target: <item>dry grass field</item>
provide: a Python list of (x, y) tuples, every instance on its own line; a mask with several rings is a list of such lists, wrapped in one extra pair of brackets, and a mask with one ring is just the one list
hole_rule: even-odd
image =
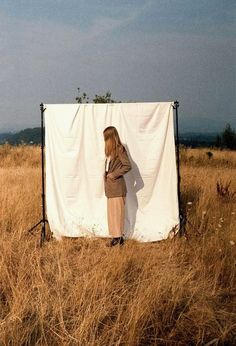
[[(43, 249), (39, 248), (39, 238), (40, 228), (31, 234), (26, 231), (41, 219), (41, 186), (40, 147), (19, 146), (15, 148), (4, 144), (0, 149), (0, 177), (1, 181), (0, 210), (0, 228), (1, 232), (0, 253), (0, 345), (103, 345), (122, 345), (126, 346), (147, 345), (236, 345), (236, 193), (236, 152), (208, 149), (180, 149), (180, 159), (182, 207), (187, 218), (185, 237), (178, 237), (155, 243), (140, 243), (128, 240), (123, 248), (105, 248), (105, 239), (65, 239), (60, 242), (46, 241)], [(217, 193), (217, 182), (221, 180), (221, 185)], [(223, 188), (231, 180), (228, 190)], [(207, 154), (209, 150), (213, 155)]]

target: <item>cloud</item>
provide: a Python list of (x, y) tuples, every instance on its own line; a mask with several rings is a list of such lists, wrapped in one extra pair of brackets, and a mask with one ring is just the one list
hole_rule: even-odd
[(169, 101), (177, 98), (180, 102), (180, 114), (182, 121), (195, 117), (226, 117), (235, 115), (234, 80), (234, 58), (232, 50), (232, 38), (189, 33), (169, 32), (154, 30), (148, 32), (134, 29), (134, 24), (151, 12), (156, 5), (153, 1), (140, 2), (134, 7), (132, 2), (120, 2), (118, 14), (101, 13), (90, 16), (89, 24), (83, 27), (69, 23), (45, 20), (27, 19), (0, 15), (0, 29), (2, 34), (0, 40), (0, 53), (1, 81), (0, 90), (2, 98), (1, 111), (1, 131), (5, 129), (18, 129), (39, 125), (39, 106), (40, 102), (51, 103), (74, 103), (77, 86), (92, 95), (110, 90), (115, 98), (124, 101)]

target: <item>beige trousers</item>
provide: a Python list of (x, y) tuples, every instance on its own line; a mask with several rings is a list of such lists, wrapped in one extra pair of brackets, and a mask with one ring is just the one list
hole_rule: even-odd
[(109, 233), (112, 237), (119, 237), (123, 235), (124, 231), (124, 227), (125, 207), (125, 197), (120, 196), (122, 197), (117, 197), (107, 198), (107, 217)]

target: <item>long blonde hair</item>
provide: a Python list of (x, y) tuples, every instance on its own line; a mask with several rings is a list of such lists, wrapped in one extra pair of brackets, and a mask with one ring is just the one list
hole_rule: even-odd
[(104, 129), (103, 133), (105, 142), (105, 154), (106, 156), (110, 156), (113, 158), (117, 156), (118, 154), (119, 146), (123, 146), (120, 139), (117, 129), (113, 126), (108, 126), (108, 127)]

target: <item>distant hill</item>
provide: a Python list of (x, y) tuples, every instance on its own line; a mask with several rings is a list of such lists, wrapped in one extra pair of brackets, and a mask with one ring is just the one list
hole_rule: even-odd
[(235, 114), (231, 116), (227, 115), (226, 117), (222, 116), (221, 118), (217, 118), (213, 119), (201, 116), (197, 117), (183, 117), (183, 118), (179, 120), (179, 132), (182, 133), (188, 133), (192, 132), (197, 133), (202, 133), (204, 134), (209, 132), (214, 133), (222, 132), (226, 125), (226, 123), (230, 123), (233, 128), (236, 128), (236, 116)]
[(15, 133), (11, 132), (6, 132), (4, 133), (0, 133), (0, 143), (3, 143), (1, 142), (6, 140), (4, 139), (10, 136)]
[(219, 133), (215, 132), (207, 133), (187, 132), (179, 135), (179, 142), (185, 146), (198, 147), (215, 146), (216, 144), (216, 138)]
[(4, 133), (0, 134), (0, 144), (5, 144), (3, 143), (7, 142), (12, 145), (17, 145), (23, 143), (31, 145), (37, 145), (41, 143), (41, 129), (40, 127), (36, 127), (34, 128), (28, 128), (15, 133)]
[[(18, 145), (24, 143), (30, 145), (37, 145), (41, 144), (41, 127), (36, 127), (34, 128), (28, 128), (15, 133), (10, 132), (6, 133), (0, 133), (0, 144), (7, 142), (12, 145)], [(218, 133), (217, 132), (207, 133), (190, 132), (187, 132), (179, 134), (179, 140), (180, 144), (184, 144), (186, 146), (196, 147), (203, 146), (214, 146), (216, 142), (216, 137)]]

